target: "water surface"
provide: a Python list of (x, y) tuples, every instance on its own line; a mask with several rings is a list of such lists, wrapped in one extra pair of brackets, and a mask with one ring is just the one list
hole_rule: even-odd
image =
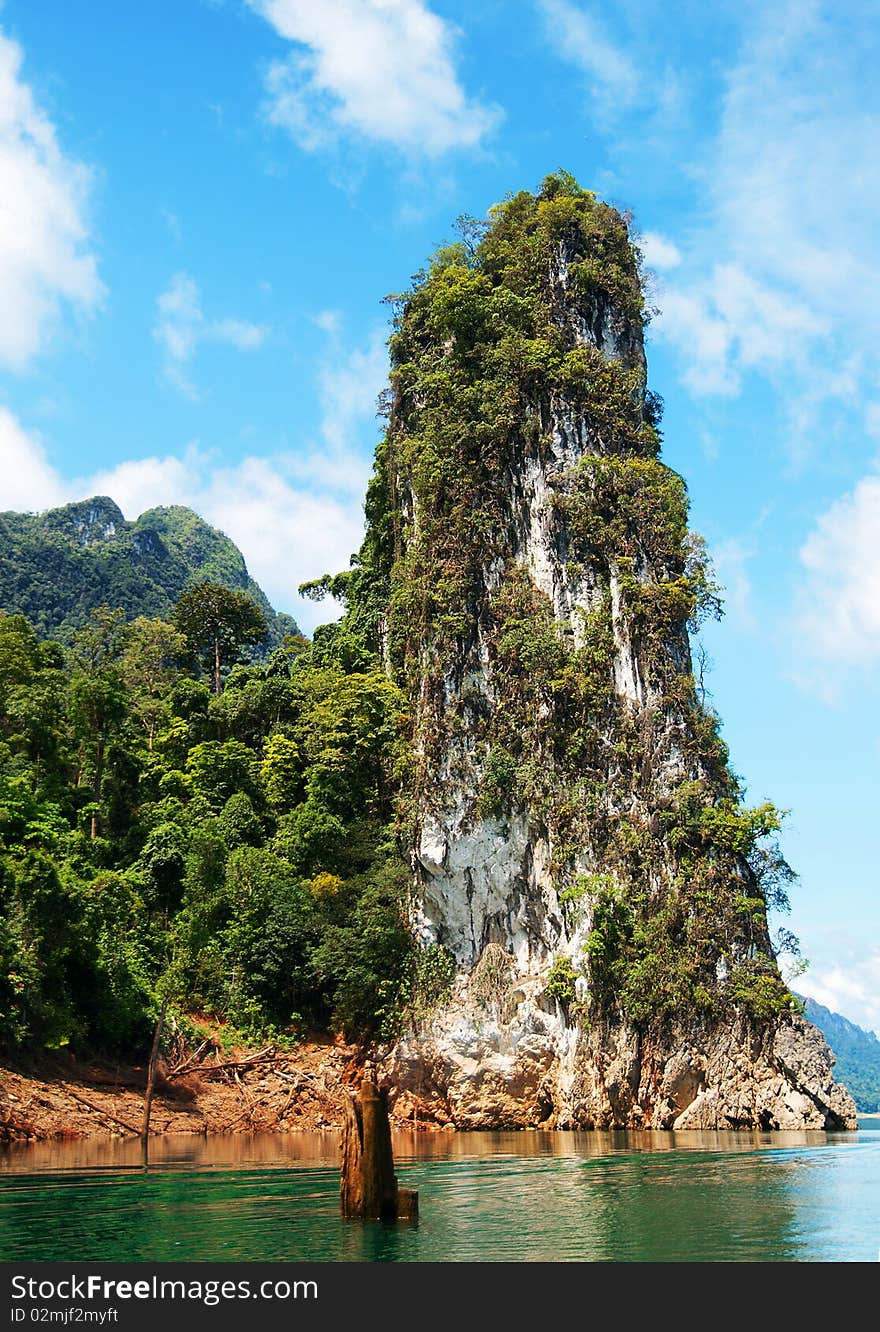
[(217, 1138), (171, 1138), (153, 1143), (150, 1169), (142, 1169), (136, 1142), (56, 1143), (7, 1150), (0, 1155), (0, 1259), (102, 1261), (562, 1261), (769, 1260), (876, 1261), (880, 1247), (880, 1125), (872, 1119), (856, 1134), (654, 1133), (429, 1133), (395, 1135), (398, 1182), (420, 1190), (421, 1219), (417, 1226), (343, 1222), (338, 1214), (338, 1140), (335, 1132)]

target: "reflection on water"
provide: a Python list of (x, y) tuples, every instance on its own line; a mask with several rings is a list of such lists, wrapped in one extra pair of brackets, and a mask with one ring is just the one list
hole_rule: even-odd
[(418, 1226), (343, 1222), (338, 1215), (338, 1141), (335, 1132), (156, 1140), (150, 1170), (139, 1169), (138, 1143), (106, 1142), (43, 1144), (0, 1154), (0, 1258), (102, 1260), (250, 1260), (507, 1261), (741, 1259), (876, 1259), (880, 1238), (880, 1131), (853, 1134), (647, 1133), (400, 1133), (394, 1141), (400, 1183), (420, 1190), (421, 1218)]
[[(151, 1139), (149, 1147), (150, 1165), (183, 1169), (190, 1167), (219, 1168), (258, 1165), (334, 1166), (339, 1162), (339, 1133), (334, 1131), (281, 1134), (227, 1135), (208, 1137), (191, 1134), (168, 1135)], [(139, 1140), (131, 1138), (44, 1142), (26, 1145), (17, 1144), (0, 1151), (0, 1173), (30, 1173), (47, 1171), (131, 1168), (142, 1165), (142, 1147)]]
[[(611, 1131), (569, 1132), (532, 1130), (499, 1132), (416, 1132), (403, 1130), (393, 1133), (395, 1161), (438, 1160), (492, 1156), (533, 1157), (603, 1156), (617, 1152), (660, 1152), (706, 1150), (718, 1152), (754, 1151), (757, 1147), (785, 1148), (815, 1146), (855, 1139), (855, 1134), (831, 1136), (814, 1132), (782, 1132), (772, 1133), (691, 1131), (683, 1132)], [(253, 1166), (339, 1166), (339, 1131), (326, 1131), (224, 1135), (205, 1137), (191, 1134), (169, 1135), (150, 1139), (150, 1167), (197, 1168), (229, 1168)], [(50, 1171), (128, 1169), (142, 1165), (142, 1146), (137, 1139), (94, 1139), (79, 1141), (54, 1141), (0, 1148), (0, 1174)]]

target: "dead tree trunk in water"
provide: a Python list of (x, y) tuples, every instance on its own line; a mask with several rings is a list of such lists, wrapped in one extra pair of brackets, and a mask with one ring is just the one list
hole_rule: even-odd
[(344, 1113), (340, 1196), (343, 1216), (390, 1221), (401, 1219), (418, 1219), (418, 1193), (412, 1190), (398, 1189), (394, 1168), (386, 1089), (380, 1089), (369, 1079), (362, 1083), (359, 1102), (346, 1097), (343, 1103)]
[(157, 1064), (161, 1037), (168, 1001), (163, 999), (153, 1037), (148, 1066), (144, 1107), (140, 1133), (143, 1149), (143, 1163), (147, 1165), (148, 1151), (149, 1130)]

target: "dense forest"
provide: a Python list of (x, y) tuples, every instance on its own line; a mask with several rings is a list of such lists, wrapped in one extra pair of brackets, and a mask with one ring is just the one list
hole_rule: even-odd
[(387, 1033), (448, 980), (449, 964), (441, 949), (417, 950), (408, 927), (410, 871), (395, 850), (392, 797), (401, 762), (401, 695), (362, 646), (333, 626), (317, 633), (312, 643), (292, 634), (261, 663), (242, 664), (241, 654), (266, 634), (265, 618), (247, 595), (204, 582), (185, 592), (169, 618), (126, 618), (117, 608), (99, 607), (67, 646), (40, 638), (24, 615), (0, 614), (0, 1038), (8, 1051), (29, 1039), (45, 1047), (141, 1048), (162, 996), (179, 1025), (185, 1013), (219, 1016), (239, 1033), (297, 1034), (309, 1029), (334, 1029), (354, 1036)]

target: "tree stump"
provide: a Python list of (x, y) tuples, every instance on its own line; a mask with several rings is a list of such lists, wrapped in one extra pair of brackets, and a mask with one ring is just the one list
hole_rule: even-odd
[(387, 1090), (378, 1088), (371, 1080), (365, 1079), (361, 1086), (359, 1101), (346, 1096), (343, 1103), (344, 1120), (341, 1150), (342, 1154), (340, 1195), (342, 1216), (387, 1221), (416, 1220), (418, 1216), (418, 1195), (416, 1191), (398, 1188), (394, 1168), (388, 1107)]
[(167, 997), (162, 999), (160, 1010), (153, 1037), (149, 1059), (143, 1113), (140, 1134), (142, 1145), (142, 1163), (146, 1168), (149, 1158), (149, 1139), (150, 1123), (157, 1065), (160, 1048), (160, 1041), (168, 1003)]

